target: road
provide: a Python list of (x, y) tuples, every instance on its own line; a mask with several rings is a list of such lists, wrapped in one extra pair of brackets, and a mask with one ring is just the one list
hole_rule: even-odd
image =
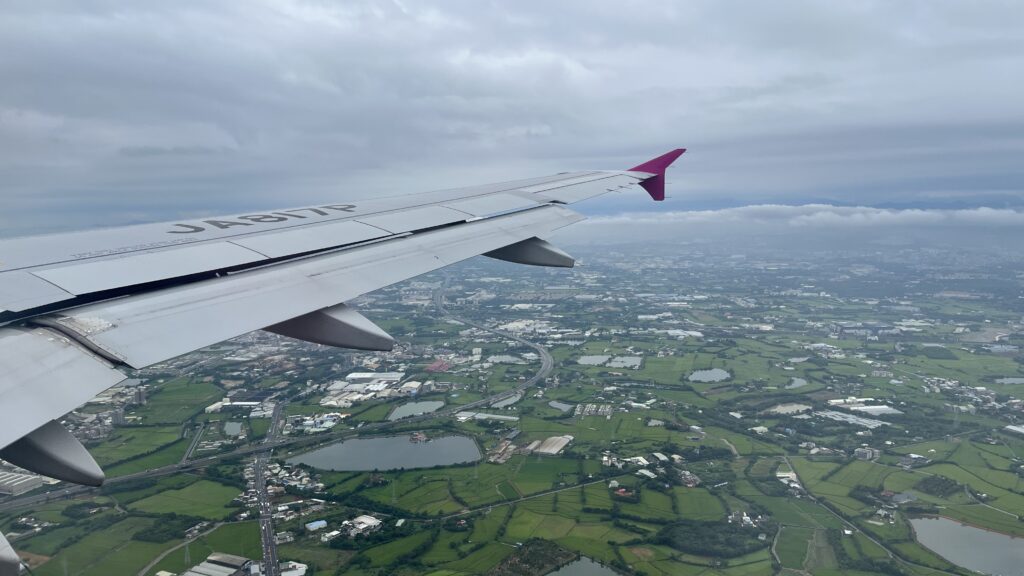
[(445, 307), (444, 294), (448, 284), (447, 277), (443, 286), (434, 292), (433, 299), (435, 307), (440, 311), (443, 317), (511, 340), (534, 349), (541, 358), (541, 366), (534, 376), (517, 386), (513, 390), (498, 394), (476, 402), (459, 407), (458, 411), (462, 411), (484, 405), (488, 405), (510, 397), (527, 389), (546, 379), (553, 372), (554, 363), (553, 358), (548, 350), (544, 346), (532, 342), (510, 333), (495, 329), (453, 314)]
[(211, 527), (199, 534), (198, 534), (163, 552), (151, 561), (137, 573), (137, 576), (144, 576), (163, 559), (173, 552), (191, 543), (200, 538), (208, 535), (225, 524), (227, 522), (218, 522)]
[(203, 421), (195, 432), (195, 435), (186, 452), (182, 457), (179, 463), (182, 464), (186, 463), (191, 457), (191, 456), (201, 439), (205, 429), (206, 423)]
[[(253, 463), (254, 475), (254, 485), (257, 495), (261, 544), (263, 552), (263, 574), (270, 576), (280, 576), (280, 565), (277, 552), (273, 522), (273, 508), (267, 489), (266, 477), (267, 467), (270, 462), (271, 452), (266, 451), (257, 454)], [(282, 425), (282, 418), (287, 401), (281, 401), (276, 404), (272, 414), (271, 423), (263, 444), (272, 444)]]

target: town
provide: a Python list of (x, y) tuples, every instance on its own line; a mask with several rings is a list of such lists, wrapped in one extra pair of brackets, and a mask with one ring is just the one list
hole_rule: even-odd
[[(894, 253), (813, 262), (776, 253), (735, 257), (705, 247), (639, 257), (627, 250), (584, 253), (588, 266), (571, 271), (530, 270), (477, 260), (369, 295), (353, 304), (399, 340), (393, 352), (339, 351), (260, 331), (143, 371), (69, 415), (65, 422), (105, 467), (110, 481), (100, 490), (72, 488), (15, 468), (0, 473), (0, 526), (37, 574), (280, 574), (499, 574), (525, 563), (538, 576), (578, 562), (593, 574), (968, 574), (929, 548), (919, 527), (937, 519), (1006, 538), (1024, 536), (1024, 389), (1021, 262), (1010, 260), (1018, 280), (1001, 291), (978, 292), (971, 280), (991, 274), (988, 262)], [(905, 288), (909, 276), (929, 287)]]

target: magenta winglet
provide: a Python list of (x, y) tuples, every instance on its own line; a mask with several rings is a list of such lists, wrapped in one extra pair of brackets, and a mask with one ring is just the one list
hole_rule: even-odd
[(685, 148), (676, 149), (629, 169), (629, 171), (655, 174), (656, 175), (640, 182), (640, 184), (650, 195), (656, 201), (663, 201), (665, 197), (665, 171), (674, 161), (686, 151)]

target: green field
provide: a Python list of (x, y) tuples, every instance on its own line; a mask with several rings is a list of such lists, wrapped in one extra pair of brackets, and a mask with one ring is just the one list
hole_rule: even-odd
[(145, 566), (148, 561), (164, 550), (171, 547), (174, 543), (158, 544), (135, 541), (130, 538), (137, 531), (153, 523), (154, 519), (142, 518), (127, 518), (104, 530), (88, 534), (62, 551), (34, 572), (41, 576), (108, 576), (115, 574), (133, 574)]
[(252, 559), (259, 559), (262, 555), (258, 523), (254, 521), (220, 525), (209, 534), (196, 539), (188, 545), (188, 552), (190, 559), (190, 563), (185, 563), (185, 548), (180, 548), (170, 553), (146, 574), (152, 576), (161, 571), (166, 571), (174, 573), (181, 573), (208, 556), (211, 552), (219, 552), (233, 554)]
[(195, 516), (215, 520), (223, 519), (239, 511), (237, 508), (230, 508), (226, 505), (239, 494), (238, 488), (233, 487), (206, 480), (200, 480), (180, 489), (164, 491), (134, 502), (130, 505), (131, 509), (150, 513), (161, 514), (173, 513), (182, 515)]

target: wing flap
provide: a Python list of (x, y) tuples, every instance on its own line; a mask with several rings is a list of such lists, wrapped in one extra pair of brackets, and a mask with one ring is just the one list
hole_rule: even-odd
[(4, 447), (32, 432), (46, 422), (59, 419), (69, 411), (87, 402), (97, 394), (123, 380), (125, 376), (103, 360), (89, 353), (69, 339), (47, 329), (3, 328), (0, 332), (0, 414), (3, 424), (0, 428), (0, 447)]

